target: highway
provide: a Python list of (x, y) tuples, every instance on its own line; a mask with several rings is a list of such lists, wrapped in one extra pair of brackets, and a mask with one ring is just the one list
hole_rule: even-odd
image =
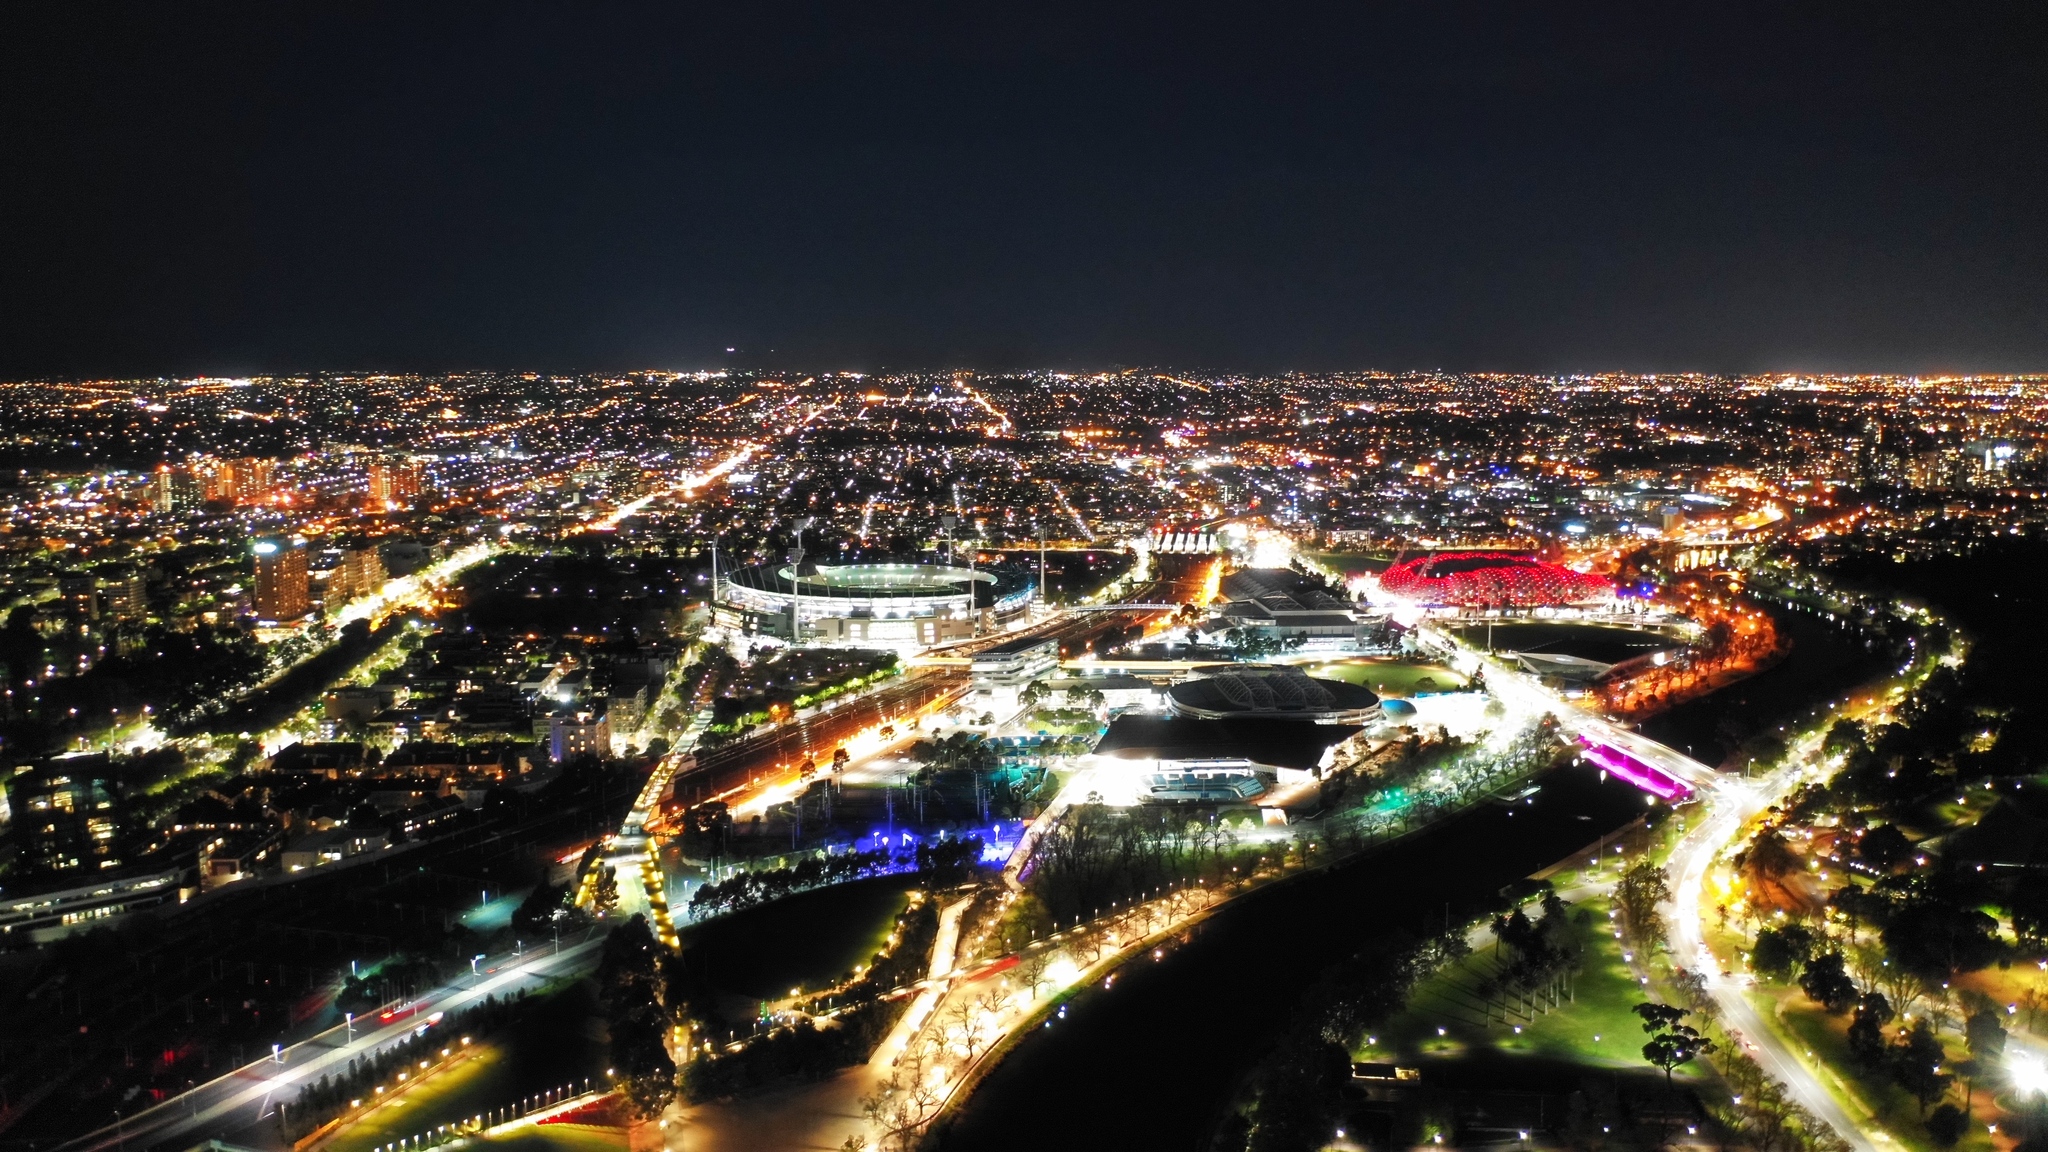
[(97, 1152), (101, 1150), (218, 1139), (253, 1147), (275, 1145), (276, 1131), (271, 1116), (280, 1105), (289, 1105), (303, 1084), (343, 1070), (350, 1059), (370, 1055), (424, 1025), (436, 1013), (455, 1013), (494, 994), (502, 997), (539, 986), (550, 978), (595, 967), (604, 937), (588, 933), (587, 938), (552, 950), (500, 955), (479, 966), (480, 978), (463, 977), (395, 1010), (391, 1021), (337, 1026), (282, 1050), (277, 1058), (257, 1061), (110, 1125), (57, 1146), (54, 1152)]

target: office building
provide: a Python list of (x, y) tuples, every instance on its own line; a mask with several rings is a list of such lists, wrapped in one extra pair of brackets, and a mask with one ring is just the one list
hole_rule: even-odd
[(254, 612), (261, 622), (290, 622), (303, 618), (310, 610), (308, 563), (305, 548), (289, 542), (263, 541), (255, 545), (256, 560)]

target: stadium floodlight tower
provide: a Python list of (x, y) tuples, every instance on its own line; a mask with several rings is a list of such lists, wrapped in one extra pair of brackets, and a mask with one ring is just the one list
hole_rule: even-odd
[(946, 551), (947, 561), (949, 565), (954, 562), (953, 531), (958, 522), (958, 517), (952, 514), (946, 514), (941, 516), (942, 531), (946, 542)]
[(972, 533), (975, 527), (971, 519), (967, 525), (970, 530), (968, 600), (969, 617), (973, 625), (974, 634), (980, 635), (980, 618), (978, 606), (978, 593), (975, 574), (976, 553), (979, 547), (973, 543), (974, 539)]
[(1046, 602), (1046, 529), (1042, 522), (1036, 526), (1036, 531), (1038, 547), (1038, 583), (1036, 594), (1038, 601), (1042, 604)]
[(712, 611), (715, 613), (720, 596), (718, 549), (718, 536), (715, 530), (711, 536), (710, 544), (711, 560), (711, 593), (710, 600)]
[(800, 569), (803, 556), (802, 533), (814, 524), (814, 517), (802, 517), (795, 522), (795, 545), (792, 552), (791, 571), (792, 587), (790, 644), (794, 647), (800, 642)]

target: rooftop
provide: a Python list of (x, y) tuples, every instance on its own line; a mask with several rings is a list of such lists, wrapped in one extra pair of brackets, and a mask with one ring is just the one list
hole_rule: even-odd
[(1363, 729), (1356, 725), (1304, 723), (1292, 720), (1257, 718), (1214, 720), (1173, 716), (1125, 715), (1112, 721), (1108, 732), (1095, 749), (1095, 754), (1125, 760), (1160, 759), (1206, 760), (1217, 759), (1243, 759), (1266, 767), (1310, 770), (1318, 767), (1328, 750)]

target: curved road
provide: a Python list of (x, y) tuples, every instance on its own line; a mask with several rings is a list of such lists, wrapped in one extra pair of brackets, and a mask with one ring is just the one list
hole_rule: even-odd
[(1730, 778), (1663, 744), (1563, 701), (1530, 677), (1494, 663), (1487, 670), (1488, 687), (1513, 706), (1551, 711), (1565, 728), (1621, 750), (1695, 787), (1708, 814), (1676, 844), (1671, 860), (1676, 870), (1668, 936), (1675, 958), (1702, 973), (1728, 1027), (1741, 1036), (1762, 1068), (1783, 1083), (1792, 1097), (1832, 1127), (1856, 1152), (1895, 1152), (1900, 1146), (1887, 1135), (1851, 1118), (1810, 1067), (1790, 1050), (1771, 1023), (1762, 1019), (1744, 995), (1740, 983), (1724, 975), (1719, 962), (1706, 946), (1701, 918), (1705, 877), (1715, 858), (1731, 844), (1749, 818), (1793, 789), (1803, 779), (1805, 756), (1794, 756), (1792, 766), (1754, 782)]
[(1717, 856), (1727, 848), (1750, 818), (1791, 789), (1802, 773), (1789, 767), (1766, 779), (1750, 783), (1727, 780), (1704, 794), (1710, 815), (1687, 833), (1673, 850), (1672, 862), (1677, 868), (1668, 934), (1675, 957), (1703, 974), (1728, 1030), (1740, 1036), (1764, 1070), (1785, 1084), (1789, 1095), (1831, 1126), (1857, 1152), (1893, 1152), (1900, 1146), (1882, 1131), (1870, 1130), (1848, 1115), (1807, 1064), (1790, 1050), (1771, 1023), (1761, 1017), (1744, 994), (1741, 982), (1726, 975), (1703, 940), (1703, 890), (1706, 873)]

